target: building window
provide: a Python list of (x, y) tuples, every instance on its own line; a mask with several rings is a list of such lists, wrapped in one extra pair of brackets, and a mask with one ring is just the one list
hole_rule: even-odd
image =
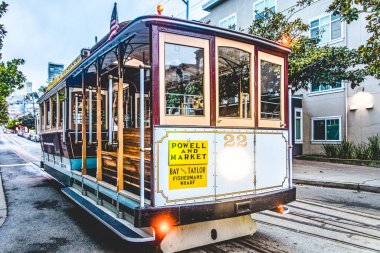
[(263, 1), (258, 1), (254, 3), (254, 15), (255, 19), (263, 19), (265, 15), (265, 10), (266, 8), (274, 12), (276, 4), (275, 5), (275, 0), (261, 0)]
[(294, 125), (295, 132), (295, 143), (302, 143), (303, 141), (303, 115), (302, 108), (295, 108), (295, 127)]
[(338, 117), (312, 118), (312, 141), (340, 141), (341, 139), (341, 118), (340, 116)]
[(339, 15), (334, 15), (330, 14), (325, 16), (315, 19), (310, 22), (310, 37), (312, 38), (316, 38), (320, 35), (320, 44), (326, 43), (334, 40), (341, 39), (342, 37), (342, 23)]
[(236, 27), (236, 15), (235, 13), (219, 21), (219, 27), (230, 29), (234, 29), (235, 31)]
[(327, 85), (319, 84), (311, 84), (311, 92), (323, 92), (333, 90), (342, 89), (342, 82), (337, 82), (334, 84), (325, 84)]

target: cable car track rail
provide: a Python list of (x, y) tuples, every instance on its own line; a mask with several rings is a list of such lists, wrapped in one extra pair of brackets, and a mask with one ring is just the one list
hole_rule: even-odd
[(256, 222), (260, 224), (264, 224), (269, 226), (273, 226), (298, 233), (311, 236), (336, 242), (342, 244), (357, 248), (362, 249), (368, 250), (374, 252), (379, 252), (379, 249), (375, 249), (359, 245), (352, 243), (347, 242), (337, 239), (332, 238), (325, 236), (320, 235), (307, 232), (296, 229), (290, 228), (288, 227), (275, 224), (274, 224), (267, 222), (256, 220)]

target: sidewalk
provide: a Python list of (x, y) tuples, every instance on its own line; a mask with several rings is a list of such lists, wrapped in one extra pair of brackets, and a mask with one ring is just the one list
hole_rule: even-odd
[(315, 185), (328, 187), (341, 188), (364, 191), (380, 193), (380, 168), (351, 165), (333, 163), (299, 160), (295, 159), (293, 161), (293, 182), (297, 184)]

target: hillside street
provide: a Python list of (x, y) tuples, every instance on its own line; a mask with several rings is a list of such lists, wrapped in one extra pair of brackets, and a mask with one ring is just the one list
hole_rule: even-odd
[[(40, 144), (22, 138), (15, 135), (8, 135), (0, 134), (0, 169), (7, 205), (7, 214), (5, 218), (0, 206), (0, 223), (5, 222), (0, 228), (0, 252), (41, 252), (45, 251), (66, 252), (146, 252), (153, 247), (149, 245), (134, 245), (123, 242), (114, 234), (73, 203), (64, 197), (60, 190), (60, 186), (35, 164), (39, 164)], [(282, 215), (268, 211), (252, 215), (258, 225), (258, 231), (253, 236), (242, 238), (192, 250), (187, 252), (264, 252), (274, 251), (279, 252), (373, 252), (380, 250), (380, 234), (378, 228), (380, 224), (380, 201), (377, 193), (360, 192), (349, 190), (297, 185), (297, 201), (290, 204), (290, 214)], [(307, 163), (295, 161), (295, 178), (299, 175), (300, 167), (304, 169), (309, 167), (315, 170), (325, 171), (327, 163), (321, 167), (314, 163)], [(330, 172), (319, 172), (326, 178)], [(303, 173), (309, 178), (311, 173)], [(0, 191), (0, 205), (2, 200)]]

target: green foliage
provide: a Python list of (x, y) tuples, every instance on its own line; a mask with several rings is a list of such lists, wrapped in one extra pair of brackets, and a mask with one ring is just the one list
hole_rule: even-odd
[(305, 35), (309, 30), (309, 25), (304, 23), (300, 18), (289, 21), (290, 17), (296, 12), (293, 8), (290, 12), (288, 17), (281, 13), (276, 13), (269, 9), (265, 9), (263, 19), (256, 19), (248, 29), (248, 33), (256, 35), (285, 44), (290, 47), (292, 51), (289, 56), (289, 84), (298, 89), (302, 88), (307, 89), (310, 83), (319, 83), (319, 84), (340, 82), (343, 80), (350, 82), (353, 88), (363, 82), (367, 72), (363, 69), (352, 68), (359, 64), (363, 63), (357, 50), (344, 47), (331, 47), (327, 45), (323, 46), (318, 45), (320, 38), (310, 38)]
[(368, 144), (363, 142), (364, 143), (360, 143), (353, 146), (354, 156), (356, 159), (363, 160), (369, 160), (370, 158), (370, 149)]
[[(1, 61), (0, 62), (0, 123), (5, 123), (8, 118), (7, 107), (5, 99), (8, 96), (16, 89), (19, 89), (23, 87), (22, 83), (26, 81), (26, 79), (22, 72), (18, 68), (25, 63), (23, 59), (13, 59), (5, 62)], [(0, 51), (3, 45), (3, 40), (6, 34), (6, 31), (4, 25), (0, 24)], [(6, 13), (8, 5), (3, 0), (0, 4), (0, 19)], [(2, 56), (0, 52), (0, 60)]]
[(337, 150), (337, 145), (333, 144), (323, 144), (323, 149), (326, 156), (326, 157), (331, 158), (336, 158), (337, 156), (338, 151)]
[(27, 81), (26, 80), (26, 79), (22, 72), (19, 70), (19, 66), (24, 64), (24, 60), (20, 59), (13, 59), (13, 60), (5, 62), (0, 62), (0, 96), (6, 97), (10, 95), (15, 89), (19, 89), (23, 87), (23, 82)]
[(46, 86), (41, 86), (38, 88), (38, 92), (40, 92), (45, 93), (46, 91)]
[[(358, 50), (359, 57), (362, 58), (366, 66), (366, 71), (380, 80), (380, 0), (333, 0), (327, 11), (332, 13), (335, 15), (340, 15), (342, 20), (345, 20), (349, 24), (359, 19), (360, 14), (364, 14), (367, 22), (366, 27), (367, 31), (370, 35), (365, 44), (360, 46)], [(314, 0), (298, 0), (298, 7), (306, 7), (316, 1)]]
[(18, 120), (19, 124), (28, 128), (29, 129), (35, 129), (35, 119), (33, 115), (32, 114), (28, 114), (26, 115), (18, 118)]
[[(6, 34), (6, 29), (5, 31), (4, 25), (0, 24), (0, 50), (2, 49), (3, 45), (3, 40)], [(4, 15), (7, 10), (7, 6), (8, 6), (3, 0), (0, 4), (0, 18)], [(2, 56), (0, 52), (0, 59), (2, 58), (1, 55)]]
[(13, 120), (9, 120), (5, 126), (7, 129), (15, 130), (15, 129), (18, 125), (18, 121), (14, 119)]
[(7, 112), (8, 106), (6, 101), (5, 98), (0, 96), (0, 124), (4, 124), (8, 122), (8, 114)]
[(342, 159), (353, 159), (354, 147), (353, 143), (345, 139), (339, 144), (337, 144), (337, 156)]
[(363, 142), (358, 144), (355, 144), (345, 139), (339, 144), (323, 144), (323, 151), (327, 158), (332, 158), (351, 159), (353, 158), (361, 160), (380, 160), (380, 135), (377, 134), (368, 138), (368, 143)]
[(377, 133), (377, 135), (369, 137), (368, 140), (369, 143), (368, 143), (370, 151), (370, 156), (371, 160), (380, 160), (380, 137)]

